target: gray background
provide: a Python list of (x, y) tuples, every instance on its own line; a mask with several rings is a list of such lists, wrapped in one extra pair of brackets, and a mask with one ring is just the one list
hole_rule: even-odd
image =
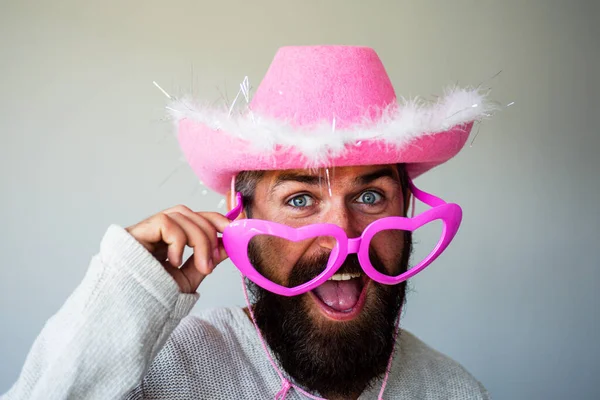
[[(278, 46), (293, 44), (361, 44), (376, 48), (400, 96), (432, 96), (453, 82), (473, 86), (503, 71), (489, 82), (494, 100), (516, 104), (483, 124), (474, 143), (449, 163), (417, 180), (417, 185), (465, 208), (464, 224), (452, 245), (433, 266), (414, 279), (403, 324), (426, 342), (460, 362), (485, 384), (496, 399), (600, 399), (600, 363), (598, 301), (600, 274), (598, 250), (600, 145), (598, 124), (600, 55), (599, 3), (574, 1), (301, 1), (100, 1), (3, 1), (0, 13), (0, 217), (2, 237), (0, 246), (0, 394), (16, 380), (29, 348), (43, 325), (80, 281), (106, 227), (112, 222), (126, 226), (174, 204), (183, 203), (197, 210), (218, 210), (219, 197), (204, 191), (183, 161), (169, 123), (163, 121), (165, 98), (152, 84), (153, 79), (175, 95), (193, 90), (203, 99), (216, 100), (233, 96), (245, 74), (257, 86)], [(238, 275), (232, 264), (224, 264), (202, 284), (199, 308), (243, 303)]]

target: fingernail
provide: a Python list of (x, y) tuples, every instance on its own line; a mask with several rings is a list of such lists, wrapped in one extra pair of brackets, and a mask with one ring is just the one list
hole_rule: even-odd
[(216, 248), (213, 253), (213, 258), (214, 260), (218, 260), (220, 257), (220, 253), (218, 248)]

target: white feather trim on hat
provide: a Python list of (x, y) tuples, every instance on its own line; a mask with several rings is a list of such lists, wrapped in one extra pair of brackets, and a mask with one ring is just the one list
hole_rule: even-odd
[[(246, 141), (256, 150), (267, 154), (278, 149), (294, 148), (304, 156), (309, 163), (340, 155), (348, 145), (359, 145), (363, 141), (372, 140), (381, 141), (382, 145), (398, 146), (422, 136), (444, 132), (455, 126), (484, 119), (500, 107), (487, 99), (487, 94), (478, 89), (465, 89), (456, 87), (446, 91), (445, 95), (432, 102), (419, 99), (407, 100), (402, 98), (400, 107), (390, 107), (382, 112), (382, 117), (376, 122), (369, 119), (348, 129), (335, 129), (335, 119), (307, 128), (294, 127), (285, 121), (263, 117), (246, 109), (243, 113), (237, 112), (231, 113), (229, 109), (206, 106), (199, 106), (189, 99), (173, 99), (168, 109), (176, 122), (185, 118), (205, 125), (210, 128)], [(331, 134), (334, 129), (337, 134)]]

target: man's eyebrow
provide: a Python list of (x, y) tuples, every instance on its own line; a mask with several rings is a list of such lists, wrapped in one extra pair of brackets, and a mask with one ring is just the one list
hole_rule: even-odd
[(387, 177), (393, 180), (394, 182), (399, 184), (398, 177), (391, 168), (386, 167), (375, 171), (371, 173), (354, 178), (354, 185), (359, 186), (364, 186), (369, 184), (383, 177)]
[(284, 172), (277, 177), (273, 185), (270, 190), (271, 193), (275, 191), (277, 187), (278, 187), (288, 182), (295, 182), (307, 184), (313, 186), (319, 185), (322, 179), (321, 177), (313, 175), (309, 175), (291, 172)]
[[(285, 172), (277, 176), (273, 185), (270, 190), (271, 194), (280, 186), (288, 182), (294, 182), (306, 184), (312, 186), (316, 186), (321, 184), (324, 178), (316, 175), (311, 175), (294, 172)], [(396, 183), (399, 184), (398, 177), (391, 168), (386, 167), (364, 175), (355, 178), (353, 184), (356, 186), (365, 186), (383, 177), (388, 177)]]

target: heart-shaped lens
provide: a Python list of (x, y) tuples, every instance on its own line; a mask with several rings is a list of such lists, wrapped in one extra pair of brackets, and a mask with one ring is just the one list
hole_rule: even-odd
[(248, 259), (251, 265), (261, 276), (270, 281), (287, 288), (291, 288), (306, 284), (323, 273), (330, 262), (331, 250), (336, 247), (337, 242), (335, 238), (330, 236), (320, 236), (304, 239), (294, 240), (266, 234), (259, 234), (250, 239), (247, 250)]
[[(407, 229), (387, 229), (377, 232), (371, 239), (369, 246), (369, 260), (374, 269), (386, 276), (394, 277), (400, 275), (418, 264), (433, 252), (442, 235), (443, 224), (441, 220), (434, 220), (416, 229), (413, 233)], [(410, 244), (412, 237), (412, 251)], [(407, 265), (407, 257), (410, 257)], [(407, 255), (406, 252), (412, 252)]]

